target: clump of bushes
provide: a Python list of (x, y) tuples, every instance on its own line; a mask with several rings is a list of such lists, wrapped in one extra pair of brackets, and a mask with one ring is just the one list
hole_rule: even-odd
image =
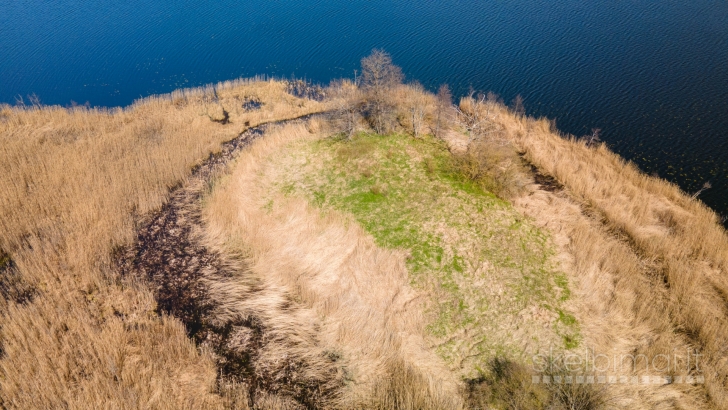
[[(337, 112), (342, 131), (348, 139), (352, 140), (360, 118), (365, 118), (373, 130), (379, 134), (403, 131), (417, 137), (430, 133), (442, 138), (448, 129), (459, 128), (467, 132), (469, 139), (466, 150), (453, 155), (454, 171), (466, 179), (474, 182), (482, 188), (504, 198), (512, 198), (521, 194), (532, 181), (531, 173), (514, 147), (495, 125), (491, 114), (502, 108), (502, 103), (494, 94), (463, 98), (457, 108), (452, 105), (452, 96), (447, 86), (441, 87), (437, 95), (430, 94), (419, 84), (404, 85), (401, 69), (393, 64), (390, 55), (381, 50), (374, 50), (371, 55), (362, 60), (362, 75), (355, 83), (343, 81), (332, 84), (332, 94), (338, 97), (342, 106)], [(514, 110), (521, 116), (522, 102), (518, 98)], [(342, 152), (342, 157), (351, 157), (352, 152)], [(352, 147), (353, 152), (362, 147)]]
[(319, 85), (310, 83), (310, 82), (303, 80), (297, 79), (288, 81), (286, 85), (286, 91), (295, 97), (317, 101), (324, 101), (327, 96), (326, 90)]
[(456, 109), (458, 116), (458, 124), (467, 131), (469, 138), (467, 148), (462, 152), (454, 153), (454, 163), (458, 172), (467, 179), (474, 182), (484, 189), (504, 198), (512, 198), (524, 192), (533, 179), (529, 170), (516, 149), (493, 120), (493, 115), (498, 109), (502, 108), (502, 104), (494, 94), (480, 95), (477, 99), (472, 96), (463, 98)]
[(241, 107), (242, 107), (244, 111), (248, 112), (253, 111), (260, 110), (264, 104), (260, 98), (256, 96), (245, 96), (243, 99)]
[(529, 171), (516, 151), (510, 144), (498, 144), (491, 141), (483, 140), (471, 142), (466, 151), (454, 155), (453, 162), (457, 172), (465, 178), (475, 183), (485, 190), (492, 192), (500, 197), (507, 198), (512, 198), (524, 192), (531, 181)]
[(352, 139), (354, 135), (358, 130), (363, 129), (363, 118), (361, 113), (363, 109), (363, 93), (355, 83), (348, 80), (338, 80), (332, 82), (329, 88), (329, 94), (332, 98), (333, 110), (333, 117), (331, 121), (335, 128), (348, 139)]
[[(582, 383), (534, 383), (534, 374), (523, 365), (505, 358), (498, 357), (491, 360), (487, 368), (479, 378), (468, 380), (465, 395), (468, 407), (475, 409), (512, 409), (587, 410), (602, 409), (609, 402), (603, 385)], [(549, 376), (553, 379), (560, 376), (562, 381), (568, 376), (575, 377), (561, 366), (553, 364), (544, 375)]]

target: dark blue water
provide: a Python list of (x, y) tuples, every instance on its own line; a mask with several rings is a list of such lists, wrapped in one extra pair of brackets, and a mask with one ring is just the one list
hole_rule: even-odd
[(521, 93), (529, 114), (555, 118), (560, 130), (580, 136), (598, 127), (612, 148), (650, 173), (655, 172), (693, 192), (708, 180), (714, 186), (700, 197), (719, 212), (728, 215), (728, 4), (725, 0), (661, 1), (635, 0), (531, 0), (459, 1), (349, 0), (345, 1), (239, 0), (153, 1), (7, 0), (0, 2), (0, 102), (14, 103), (16, 96), (36, 93), (45, 104), (89, 103), (94, 106), (127, 105), (139, 97), (217, 81), (260, 74), (303, 77), (324, 83), (335, 77), (352, 77), (361, 57), (377, 46), (388, 50), (407, 75), (434, 89), (439, 83), (449, 83), (458, 95), (470, 88), (497, 92), (507, 101)]

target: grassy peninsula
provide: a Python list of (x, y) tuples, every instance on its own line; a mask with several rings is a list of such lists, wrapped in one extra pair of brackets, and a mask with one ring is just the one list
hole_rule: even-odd
[(724, 408), (728, 406), (728, 363), (724, 358), (728, 333), (728, 237), (714, 212), (672, 184), (643, 173), (599, 143), (559, 133), (549, 120), (527, 117), (519, 100), (507, 106), (494, 95), (474, 93), (454, 101), (446, 86), (434, 94), (415, 83), (406, 83), (387, 53), (376, 50), (364, 60), (358, 81), (338, 80), (325, 87), (294, 81), (256, 79), (234, 81), (144, 99), (125, 109), (0, 106), (0, 212), (0, 405), (4, 408), (302, 409), (307, 408), (414, 409), (461, 409)]

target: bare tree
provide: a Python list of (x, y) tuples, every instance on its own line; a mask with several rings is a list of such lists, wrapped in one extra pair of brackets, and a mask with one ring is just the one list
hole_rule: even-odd
[(519, 93), (513, 100), (511, 104), (511, 108), (513, 112), (518, 118), (522, 118), (525, 114), (525, 108), (523, 103), (523, 99)]
[(450, 114), (452, 111), (452, 95), (449, 87), (447, 84), (443, 84), (439, 87), (436, 99), (436, 113), (435, 136), (441, 138), (444, 130), (450, 119)]
[(416, 82), (410, 86), (412, 94), (409, 100), (409, 111), (411, 118), (412, 127), (414, 136), (418, 137), (422, 135), (425, 125), (425, 121), (427, 101), (426, 92), (423, 86), (420, 83)]
[(362, 99), (360, 91), (356, 85), (349, 80), (342, 80), (332, 83), (331, 87), (334, 107), (338, 124), (348, 139), (352, 137), (356, 131), (360, 116), (359, 111)]
[(374, 49), (368, 57), (363, 58), (361, 62), (362, 70), (360, 79), (362, 87), (366, 94), (367, 106), (367, 110), (373, 126), (378, 133), (385, 133), (388, 129), (391, 115), (392, 117), (393, 107), (389, 97), (389, 91), (403, 81), (403, 75), (400, 68), (392, 63), (391, 55), (382, 50)]
[(494, 120), (491, 110), (496, 100), (493, 98), (494, 94), (490, 93), (487, 95), (479, 94), (477, 99), (472, 96), (475, 92), (471, 92), (470, 96), (461, 99), (460, 103), (456, 109), (461, 124), (465, 127), (468, 132), (469, 138), (468, 145), (474, 141), (482, 138), (487, 137), (495, 131), (493, 120)]

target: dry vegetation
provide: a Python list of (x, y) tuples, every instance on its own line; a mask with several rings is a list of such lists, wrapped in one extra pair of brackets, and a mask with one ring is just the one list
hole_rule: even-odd
[[(492, 96), (470, 95), (453, 107), (446, 87), (434, 96), (416, 84), (402, 85), (402, 76), (387, 54), (378, 51), (363, 61), (361, 82), (340, 81), (325, 89), (272, 81), (240, 81), (143, 100), (124, 110), (0, 107), (0, 214), (0, 343), (0, 407), (7, 408), (509, 408), (728, 408), (728, 237), (714, 212), (670, 183), (646, 175), (601, 145), (558, 134), (547, 120), (525, 117), (520, 100), (511, 110)], [(648, 360), (663, 355), (673, 360), (665, 377), (704, 376), (706, 383), (557, 385), (532, 384), (529, 361), (487, 352), (477, 377), (464, 376), (433, 343), (428, 299), (435, 286), (418, 286), (412, 247), (384, 245), (376, 229), (352, 208), (326, 206), (325, 196), (295, 196), (296, 189), (277, 184), (312, 163), (295, 163), (287, 170), (280, 166), (288, 150), (333, 134), (340, 135), (337, 161), (369, 182), (364, 193), (375, 198), (395, 197), (394, 184), (378, 179), (378, 157), (361, 155), (361, 133), (373, 130), (401, 139), (434, 145), (448, 143), (449, 172), (462, 184), (499, 195), (501, 202), (549, 235), (559, 269), (564, 272), (582, 347), (609, 355), (634, 355), (636, 366), (618, 369), (625, 376), (656, 375)], [(237, 158), (229, 173), (191, 174), (191, 170), (225, 141), (246, 139), (249, 127), (327, 110), (335, 116), (265, 129), (265, 136)], [(407, 155), (433, 182), (442, 163), (410, 148)], [(563, 363), (550, 375), (605, 375), (609, 372), (564, 372)], [(152, 238), (164, 248), (144, 247), (144, 238)], [(477, 211), (493, 226), (491, 209)], [(702, 354), (699, 364), (689, 360), (694, 352)], [(192, 270), (194, 278), (174, 276)], [(143, 267), (144, 257), (156, 263)]]
[[(690, 386), (673, 384), (643, 397), (645, 407), (680, 403), (686, 407), (703, 407), (705, 399), (721, 409), (728, 406), (726, 399), (728, 363), (725, 358), (728, 324), (727, 276), (728, 238), (715, 213), (668, 182), (644, 174), (601, 145), (590, 147), (585, 142), (562, 136), (552, 130), (548, 121), (516, 118), (503, 107), (494, 103), (490, 103), (492, 123), (524, 153), (524, 157), (542, 172), (553, 177), (565, 187), (565, 194), (523, 199), (534, 214), (541, 213), (541, 220), (562, 236), (571, 260), (571, 270), (579, 280), (585, 309), (583, 323), (592, 327), (593, 345), (605, 353), (614, 350), (653, 357), (662, 354), (676, 358), (674, 376), (701, 374), (705, 377), (705, 392)], [(687, 364), (687, 352), (697, 351), (703, 355), (700, 363)], [(624, 329), (610, 336), (604, 328)], [(552, 215), (543, 215), (537, 208), (548, 211)], [(649, 373), (641, 362), (642, 374)], [(678, 395), (673, 389), (685, 394)]]
[[(11, 259), (2, 267), (1, 336), (3, 357), (0, 361), (0, 403), (7, 408), (212, 408), (221, 406), (221, 399), (214, 394), (216, 374), (215, 364), (192, 344), (179, 320), (156, 314), (156, 302), (146, 286), (119, 277), (112, 265), (112, 250), (134, 239), (136, 218), (162, 206), (169, 188), (185, 178), (192, 166), (251, 125), (293, 117), (325, 109), (327, 105), (288, 95), (285, 84), (272, 81), (240, 81), (143, 100), (126, 109), (108, 111), (51, 107), (26, 109), (3, 107), (0, 116), (0, 161), (2, 165), (0, 207), (0, 247)], [(259, 109), (243, 107), (253, 99), (263, 104)]]
[[(726, 328), (725, 255), (728, 250), (725, 233), (713, 212), (669, 183), (643, 174), (601, 145), (590, 144), (562, 136), (552, 130), (548, 121), (531, 119), (507, 109), (494, 98), (469, 98), (462, 99), (458, 107), (458, 118), (449, 123), (451, 136), (459, 131), (467, 137), (462, 145), (452, 144), (464, 174), (485, 187), (513, 200), (528, 215), (553, 232), (560, 246), (562, 262), (574, 283), (581, 309), (577, 317), (584, 327), (585, 344), (599, 353), (637, 356), (636, 367), (619, 370), (624, 374), (632, 376), (656, 375), (654, 358), (664, 355), (673, 361), (666, 375), (675, 378), (700, 375), (705, 377), (705, 385), (678, 383), (663, 385), (609, 385), (610, 402), (615, 406), (637, 408), (672, 407), (698, 408), (714, 406), (725, 407), (725, 370)], [(392, 85), (389, 94), (389, 118), (398, 118), (390, 127), (418, 136), (409, 94), (418, 92), (418, 88)], [(434, 131), (438, 107), (437, 100), (431, 95), (418, 96), (424, 117)], [(526, 172), (528, 164), (536, 167), (539, 179), (550, 179), (546, 190), (527, 186)], [(699, 364), (689, 361), (696, 352), (702, 355)], [(372, 192), (386, 193), (386, 187), (375, 186)], [(522, 155), (526, 162), (520, 162), (516, 154)]]
[(284, 194), (304, 197), (324, 211), (334, 210), (350, 214), (384, 248), (408, 251), (407, 266), (411, 285), (421, 293), (430, 343), (452, 370), (462, 377), (479, 377), (478, 368), (485, 368), (492, 357), (498, 354), (514, 357), (530, 356), (553, 345), (560, 351), (568, 338), (570, 344), (577, 344), (578, 330), (564, 323), (570, 316), (564, 305), (568, 298), (568, 291), (561, 275), (551, 261), (552, 247), (547, 237), (519, 214), (512, 206), (452, 172), (453, 161), (444, 144), (430, 137), (419, 139), (398, 135), (359, 134), (349, 141), (334, 137), (314, 142), (303, 141), (281, 148), (282, 153), (274, 159), (277, 190)]
[[(261, 318), (263, 328), (280, 332), (280, 338), (269, 347), (298, 361), (308, 356), (308, 368), (342, 383), (341, 391), (319, 405), (323, 407), (354, 408), (393, 408), (412, 409), (459, 408), (458, 383), (434, 354), (427, 349), (422, 336), (422, 309), (416, 293), (409, 287), (404, 252), (380, 249), (355, 223), (336, 213), (321, 214), (301, 199), (271, 194), (271, 186), (279, 170), (269, 158), (279, 154), (288, 141), (312, 138), (305, 126), (299, 125), (275, 130), (238, 158), (234, 172), (213, 194), (205, 211), (210, 247), (228, 255), (237, 255), (246, 268), (224, 282), (211, 277), (210, 284), (213, 299), (219, 300), (217, 319), (233, 322), (237, 319), (251, 317)], [(284, 349), (287, 340), (299, 340), (295, 349)], [(326, 371), (332, 367), (338, 368), (337, 372)]]

